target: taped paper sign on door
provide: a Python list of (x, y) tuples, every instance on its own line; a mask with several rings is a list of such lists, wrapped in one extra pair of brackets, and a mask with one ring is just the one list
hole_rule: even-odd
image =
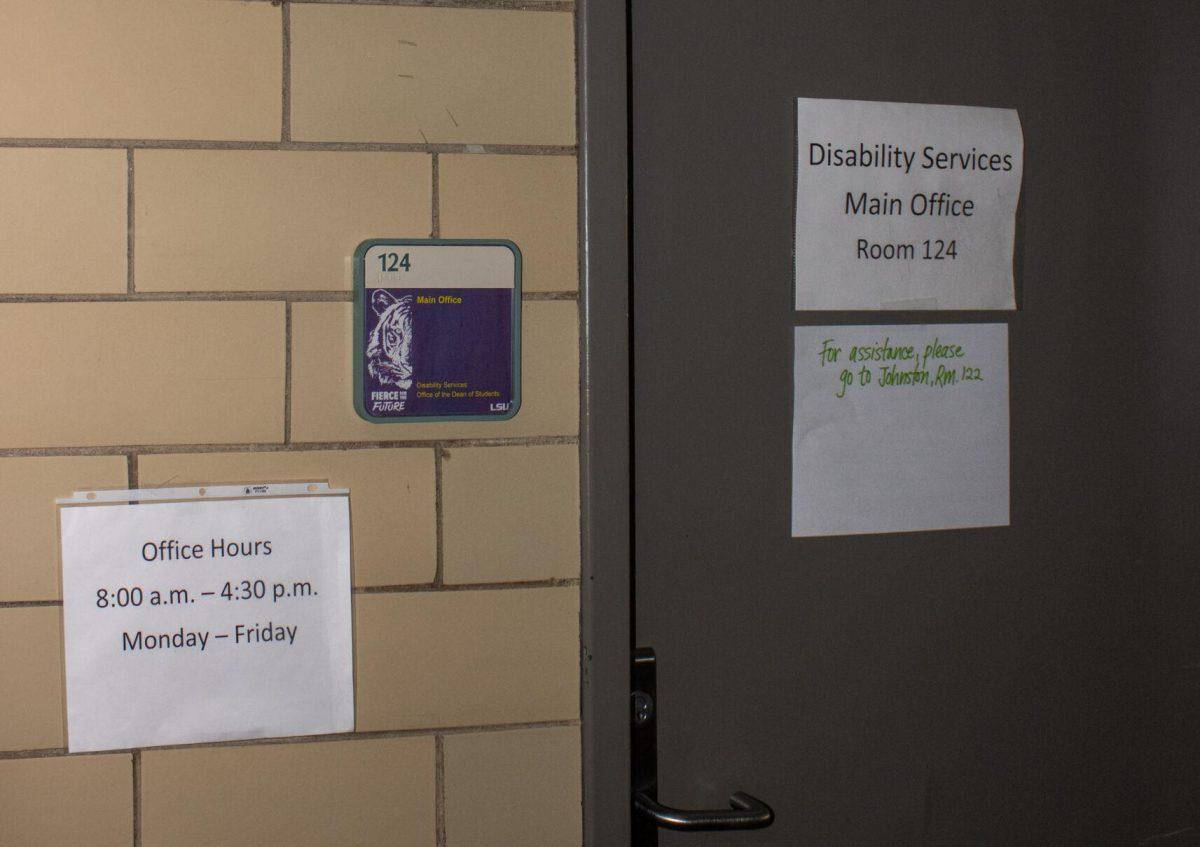
[(1017, 112), (1007, 109), (799, 98), (797, 108), (797, 164), (795, 238), (795, 305), (798, 310), (864, 309), (1015, 309), (1013, 262), (1016, 212), (1023, 168), (1023, 140)]
[(842, 535), (1007, 525), (1009, 520), (1008, 328), (1003, 324), (819, 326), (795, 327), (792, 536)]

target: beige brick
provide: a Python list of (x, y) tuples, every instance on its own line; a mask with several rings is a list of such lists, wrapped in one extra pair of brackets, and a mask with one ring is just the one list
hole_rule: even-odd
[(578, 577), (580, 564), (579, 453), (576, 444), (532, 447), (451, 449), (443, 457), (444, 575), (446, 583), (497, 582)]
[(388, 142), (571, 145), (575, 140), (573, 16), (568, 11), (559, 13), (466, 9), (298, 4), (291, 11), (291, 93), (293, 138), (307, 140)]
[(554, 588), (370, 594), (355, 597), (357, 727), (358, 731), (532, 722), (578, 718), (578, 592), (574, 587)]
[(337, 845), (428, 847), (434, 846), (434, 745), (431, 737), (267, 745), (243, 747), (149, 751), (142, 758), (142, 844), (146, 847), (259, 847), (264, 844), (297, 847)]
[(482, 437), (493, 438), (538, 435), (575, 435), (578, 431), (578, 306), (572, 301), (542, 301), (524, 303), (522, 341), (522, 408), (513, 420), (502, 422), (372, 424), (358, 417), (353, 405), (352, 303), (297, 303), (293, 307), (292, 435), (298, 441), (385, 440)]
[(230, 482), (270, 482), (324, 480), (351, 490), (353, 569), (354, 585), (369, 586), (432, 582), (436, 568), (435, 459), (430, 449), (368, 449), (364, 450), (168, 455), (146, 455), (139, 458), (139, 477), (142, 487)]
[(482, 237), (507, 238), (518, 244), (522, 254), (523, 287), (525, 291), (575, 291), (578, 286), (577, 169), (574, 156), (495, 155), (442, 155), (439, 166), (440, 219), (442, 237)]
[(59, 607), (0, 608), (0, 700), (0, 750), (19, 750), (63, 747), (64, 741), (63, 677), (61, 615)]
[(431, 157), (425, 154), (362, 152), (145, 150), (135, 153), (136, 216), (135, 279), (139, 291), (266, 290), (350, 290), (352, 283), (351, 259), (358, 244), (370, 237), (394, 236), (427, 237), (431, 230)]
[(133, 781), (131, 756), (126, 754), (96, 756), (39, 758), (0, 761), (0, 844), (24, 847), (128, 847), (133, 842)]
[(0, 148), (0, 293), (110, 293), (126, 291), (127, 208), (127, 162), (124, 150)]
[(82, 456), (78, 457), (42, 457), (0, 458), (0, 513), (6, 517), (0, 528), (0, 601), (56, 600), (60, 598), (58, 527), (55, 499), (85, 488), (123, 488), (127, 486), (127, 460), (122, 456)]
[(281, 14), (273, 4), (176, 0), (5, 0), (0, 18), (0, 137), (67, 138), (133, 138), (259, 140), (279, 139), (281, 127)]
[(280, 303), (163, 302), (159, 303), (73, 303), (0, 305), (0, 407), (9, 411), (0, 420), (0, 447), (36, 447), (40, 446), (258, 442), (281, 441), (283, 425), (284, 305)]
[(582, 842), (580, 736), (576, 726), (447, 736), (444, 751), (446, 842), (453, 847), (576, 847)]

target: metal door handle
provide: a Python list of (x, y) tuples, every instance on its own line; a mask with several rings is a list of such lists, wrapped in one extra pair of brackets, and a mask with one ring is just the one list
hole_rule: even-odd
[(631, 754), (632, 847), (659, 847), (659, 828), (681, 831), (721, 831), (761, 829), (772, 825), (775, 816), (773, 810), (764, 802), (744, 792), (736, 792), (729, 798), (730, 809), (686, 810), (669, 807), (658, 801), (656, 657), (652, 648), (640, 648), (633, 651), (633, 663), (631, 677)]
[(633, 796), (634, 807), (639, 814), (653, 821), (657, 827), (685, 831), (747, 830), (767, 827), (774, 821), (774, 814), (771, 808), (756, 798), (743, 792), (735, 792), (729, 799), (731, 810), (680, 810), (663, 805), (644, 791), (634, 791)]

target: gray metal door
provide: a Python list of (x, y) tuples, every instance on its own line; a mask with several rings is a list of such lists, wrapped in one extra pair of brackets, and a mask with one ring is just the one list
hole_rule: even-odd
[[(721, 808), (735, 789), (762, 797), (778, 814), (772, 828), (746, 833), (663, 833), (663, 845), (1133, 844), (1150, 834), (1137, 819), (1138, 726), (1144, 718), (1141, 520), (1148, 370), (1137, 323), (1145, 308), (1146, 210), (1162, 200), (1148, 195), (1137, 162), (1146, 145), (1150, 47), (1143, 14), (1152, 3), (1028, 0), (633, 0), (631, 18), (635, 642), (658, 651), (659, 798), (670, 805)], [(1019, 310), (1013, 313), (795, 313), (791, 307), (795, 97), (800, 96), (999, 106), (1019, 109), (1027, 143), (1017, 248)], [(792, 326), (798, 324), (986, 321), (1010, 324), (1012, 527), (875, 536), (793, 539), (789, 533)], [(1196, 32), (1196, 13), (1178, 3), (1176, 23)], [(1195, 296), (1180, 289), (1177, 306), (1196, 318)], [(1196, 269), (1194, 252), (1178, 266)]]

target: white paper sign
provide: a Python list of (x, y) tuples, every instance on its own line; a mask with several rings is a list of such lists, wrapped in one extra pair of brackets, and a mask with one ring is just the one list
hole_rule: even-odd
[(245, 487), (251, 497), (183, 502), (162, 501), (149, 491), (146, 502), (132, 504), (64, 505), (60, 510), (66, 674), (68, 750), (76, 752), (226, 740), (352, 731), (354, 723), (350, 567), (349, 501), (346, 492), (284, 497), (260, 496), (272, 487)]
[(1013, 270), (1015, 219), (1023, 166), (1023, 140), (1017, 112), (1007, 109), (799, 98), (797, 121), (798, 150), (795, 237), (795, 305), (798, 310), (855, 309), (1014, 309)]
[(795, 329), (792, 536), (840, 535), (1007, 525), (1009, 521), (1009, 430), (1007, 324), (940, 325), (904, 326), (814, 326)]

